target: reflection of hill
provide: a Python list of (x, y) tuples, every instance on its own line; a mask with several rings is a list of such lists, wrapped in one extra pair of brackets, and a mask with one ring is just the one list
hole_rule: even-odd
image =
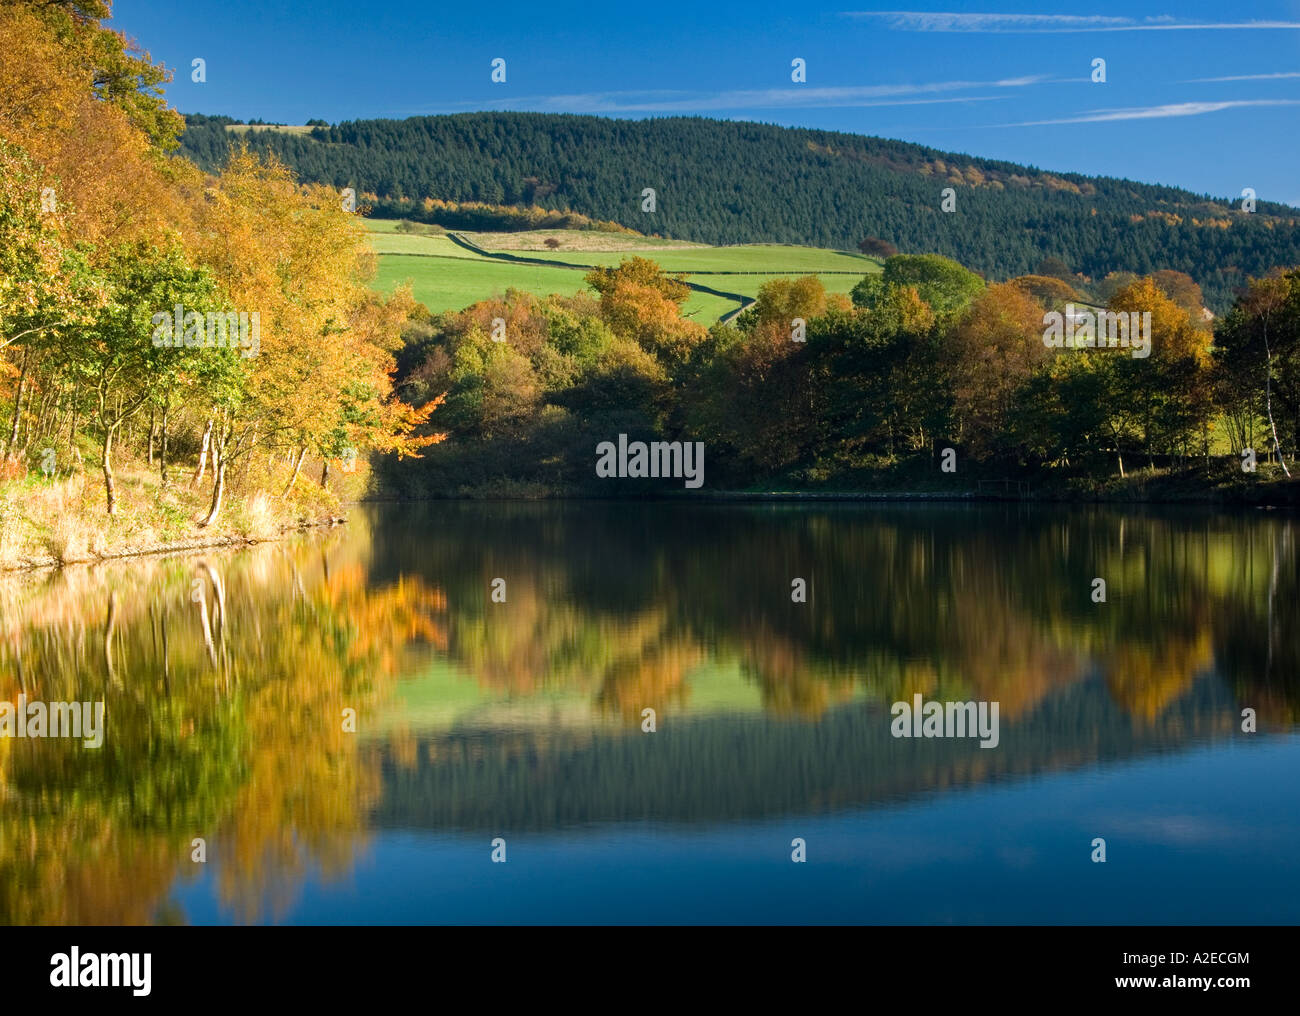
[(478, 729), (425, 739), (412, 757), (383, 759), (383, 797), (373, 817), (380, 827), (495, 832), (553, 829), (581, 823), (644, 821), (707, 823), (873, 806), (939, 789), (973, 787), (992, 780), (1057, 771), (1086, 763), (1125, 759), (1183, 748), (1202, 740), (1230, 738), (1237, 729), (1235, 705), (1216, 680), (1202, 680), (1151, 722), (1131, 717), (1116, 705), (1100, 679), (1074, 685), (1012, 722), (1003, 719), (1001, 747), (982, 750), (975, 741), (893, 739), (887, 709), (852, 706), (829, 710), (819, 723), (785, 722), (756, 717), (711, 717), (673, 722), (656, 734), (525, 730), (499, 734)]
[[(938, 698), (999, 700), (1006, 720), (1028, 714), (1072, 683), (1100, 670), (1114, 699), (1141, 720), (1153, 720), (1199, 678), (1217, 668), (1243, 695), (1266, 704), (1260, 721), (1277, 724), (1296, 714), (1295, 556), (1291, 519), (1188, 511), (1060, 511), (1052, 506), (834, 505), (754, 506), (621, 502), (548, 505), (510, 503), (405, 507), (386, 512), (372, 568), (380, 581), (413, 574), (446, 592), (448, 658), (485, 687), (508, 694), (571, 692), (585, 695), (611, 717), (633, 718), (646, 705), (662, 711), (690, 709), (694, 696), (690, 670), (701, 662), (737, 663), (758, 689), (769, 714), (813, 719), (858, 694), (883, 703), (920, 691)], [(509, 603), (488, 604), (487, 589), (494, 576), (509, 577)], [(791, 604), (790, 577), (808, 578), (809, 603)], [(1107, 578), (1108, 602), (1094, 604), (1088, 593), (1094, 575)]]

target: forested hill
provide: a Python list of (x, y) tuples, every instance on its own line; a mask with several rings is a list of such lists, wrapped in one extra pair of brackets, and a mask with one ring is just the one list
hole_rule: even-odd
[[(222, 162), (231, 143), (247, 137), (255, 149), (275, 151), (304, 178), (376, 195), (375, 212), (420, 218), (420, 199), (539, 206), (621, 223), (638, 231), (718, 244), (771, 241), (850, 249), (871, 235), (907, 251), (944, 253), (996, 280), (1035, 271), (1046, 257), (1060, 258), (1073, 271), (1097, 279), (1113, 271), (1182, 270), (1200, 282), (1211, 305), (1221, 310), (1246, 277), (1300, 262), (1300, 211), (1262, 200), (1252, 214), (1242, 210), (1240, 198), (1214, 200), (1172, 187), (1072, 174), (1049, 173), (1009, 163), (956, 155), (908, 143), (848, 134), (698, 118), (631, 120), (530, 113), (475, 113), (405, 119), (348, 122), (305, 132), (229, 132), (229, 118), (192, 116), (182, 142), (187, 153), (207, 169)], [(955, 211), (941, 211), (943, 189), (955, 189)], [(655, 212), (642, 211), (643, 189), (656, 191)]]

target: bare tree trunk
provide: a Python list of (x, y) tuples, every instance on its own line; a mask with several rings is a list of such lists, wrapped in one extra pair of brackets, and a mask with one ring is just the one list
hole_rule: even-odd
[(227, 459), (224, 454), (220, 454), (223, 441), (220, 440), (213, 445), (213, 491), (209, 513), (201, 525), (206, 528), (215, 522), (220, 512), (223, 497), (227, 464)]
[(6, 446), (7, 450), (12, 453), (15, 446), (19, 429), (22, 401), (28, 369), (30, 349), (24, 348), (21, 370), (15, 394), (13, 416), (10, 433)]
[(162, 646), (163, 668), (162, 676), (167, 697), (171, 698), (169, 659), (169, 641), (167, 625), (167, 614), (165, 610), (160, 615)]
[(28, 451), (34, 441), (44, 436), (49, 423), (54, 395), (52, 392), (47, 392), (42, 395), (39, 403), (35, 419), (26, 429), (22, 447), (24, 452)]
[(111, 591), (107, 611), (103, 647), (105, 665), (109, 681), (115, 684), (119, 683), (114, 667), (113, 660), (112, 646), (118, 611), (117, 596), (116, 591)]
[(223, 461), (219, 466), (214, 466), (214, 488), (209, 513), (203, 523), (204, 528), (215, 522), (221, 509), (224, 489), (226, 465)]
[(165, 404), (163, 410), (160, 437), (160, 477), (164, 485), (168, 480), (168, 434), (169, 412), (170, 406)]
[(224, 636), (225, 632), (226, 606), (224, 585), (220, 577), (205, 560), (202, 565), (206, 572), (213, 589), (214, 594), (212, 628), (219, 650), (220, 659), (222, 664), (221, 668), (223, 675), (227, 673), (225, 665), (227, 658), (227, 648)]
[(107, 511), (110, 516), (114, 514), (116, 505), (115, 486), (111, 460), (113, 433), (113, 428), (106, 428), (105, 435), (102, 446), (102, 453), (101, 464), (105, 483)]
[(210, 416), (206, 422), (202, 440), (199, 461), (194, 475), (191, 481), (191, 486), (197, 486), (202, 480), (207, 463), (214, 419)]
[(320, 482), (321, 487), (327, 487), (329, 471), (329, 460), (327, 456), (323, 461), (322, 472)]
[(290, 494), (300, 474), (307, 450), (307, 446), (303, 445), (296, 457), (293, 472), (281, 496), (286, 497)]
[(200, 615), (204, 641), (210, 660), (215, 670), (218, 662), (212, 632), (212, 625), (207, 603), (207, 595), (205, 590), (199, 601)]
[(1282, 453), (1272, 412), (1271, 401), (1271, 371), (1272, 367), (1271, 352), (1267, 337), (1267, 318), (1266, 316), (1263, 336), (1266, 350), (1266, 408), (1275, 448), (1278, 459), (1286, 476), (1290, 478), (1290, 473)]
[(151, 407), (150, 412), (150, 416), (148, 442), (148, 465), (153, 466), (155, 459), (156, 416), (155, 409)]

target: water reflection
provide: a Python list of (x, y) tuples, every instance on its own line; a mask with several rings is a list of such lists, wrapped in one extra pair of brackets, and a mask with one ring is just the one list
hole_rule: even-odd
[(159, 909), (174, 878), (198, 870), (190, 859), (195, 836), (219, 842), (222, 896), (241, 920), (277, 914), (305, 864), (343, 872), (362, 841), (368, 811), (379, 799), (378, 769), (361, 756), (339, 720), (345, 707), (365, 713), (409, 664), (403, 654), (412, 642), (440, 645), (441, 593), (412, 579), (374, 587), (367, 582), (367, 537), (356, 531), (203, 559), (146, 560), (126, 565), (15, 579), (3, 585), (0, 699), (104, 700), (109, 727), (103, 748), (91, 751), (67, 741), (0, 738), (0, 918), (9, 923), (137, 923), (183, 917)]
[[(5, 578), (0, 584), (0, 699), (104, 700), (109, 733), (98, 751), (67, 741), (0, 738), (0, 920), (9, 923), (138, 923), (193, 920), (193, 879), (219, 901), (219, 920), (304, 920), (304, 900), (345, 899), (347, 877), (394, 831), (460, 836), (564, 832), (571, 851), (594, 826), (647, 823), (740, 830), (790, 816), (862, 816), (907, 800), (945, 809), (949, 791), (1242, 742), (1240, 709), (1256, 709), (1262, 738), (1294, 728), (1300, 696), (1295, 522), (1288, 516), (953, 507), (771, 507), (580, 503), (474, 504), (370, 508), (340, 530), (246, 551)], [(1000, 701), (1003, 729), (998, 750), (959, 741), (898, 741), (889, 735), (888, 704), (921, 692), (927, 699)], [(791, 603), (792, 578), (808, 580), (809, 603)], [(209, 864), (191, 861), (196, 836), (208, 841)], [(409, 894), (438, 877), (413, 867)], [(656, 710), (659, 733), (641, 733), (644, 709)], [(1107, 602), (1091, 600), (1093, 578), (1106, 578)], [(506, 603), (491, 601), (494, 578), (506, 579)]]

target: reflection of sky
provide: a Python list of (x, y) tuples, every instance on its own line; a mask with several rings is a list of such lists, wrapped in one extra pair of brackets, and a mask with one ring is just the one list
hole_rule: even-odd
[[(507, 837), (509, 863), (490, 864), (490, 838), (378, 832), (350, 875), (333, 884), (310, 877), (284, 920), (295, 923), (759, 923), (1139, 923), (1172, 924), (1293, 923), (1300, 920), (1300, 858), (1293, 847), (1300, 829), (1300, 736), (1258, 737), (1254, 744), (1232, 741), (1177, 754), (926, 796), (902, 805), (807, 819), (791, 818), (725, 826), (658, 828), (641, 824)], [(217, 904), (210, 874), (178, 888), (176, 898), (191, 921), (203, 924), (230, 919)], [(808, 863), (790, 863), (790, 840), (797, 836), (807, 840)], [(1091, 840), (1106, 838), (1108, 863), (1091, 863)], [(209, 855), (219, 864), (221, 843)]]

